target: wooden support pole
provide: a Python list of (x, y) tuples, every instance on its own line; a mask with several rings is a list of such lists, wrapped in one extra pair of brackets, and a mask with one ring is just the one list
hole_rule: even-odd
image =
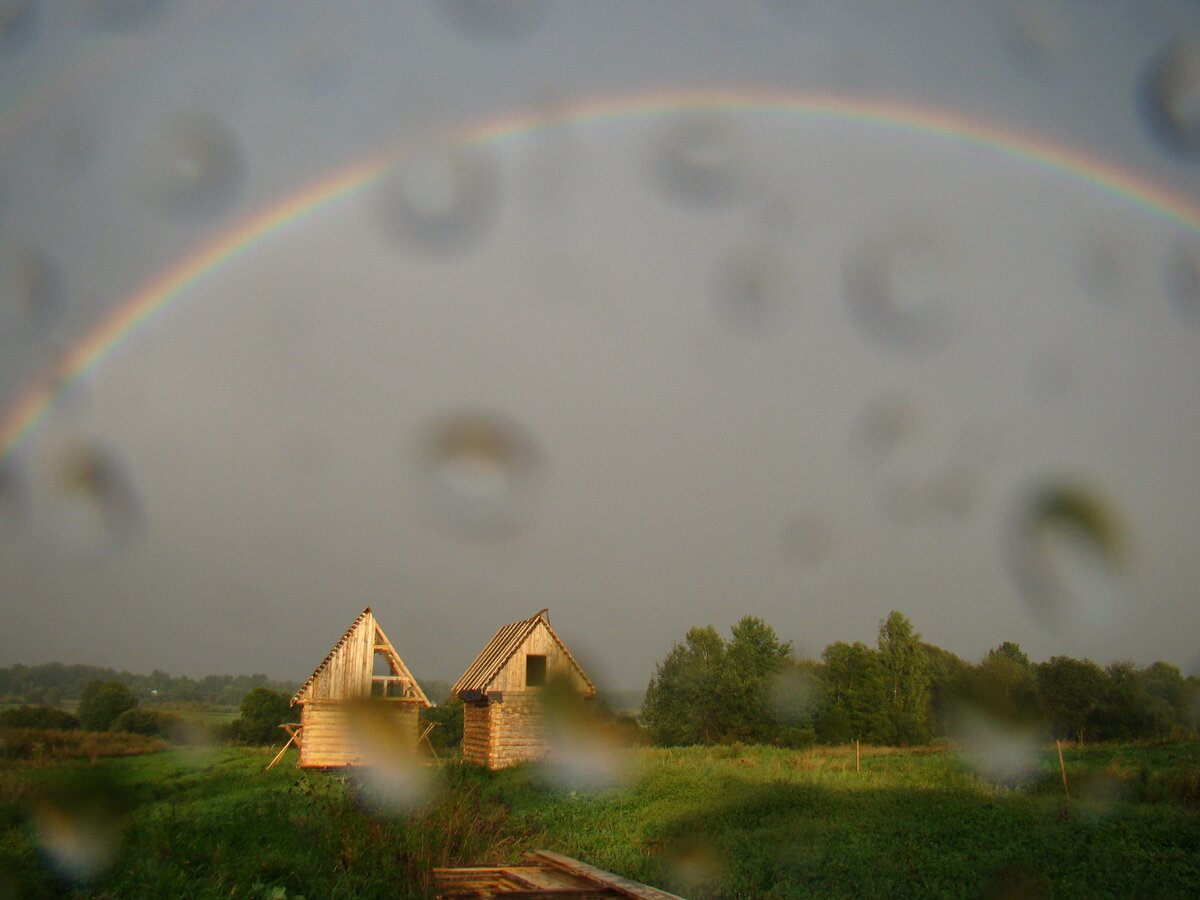
[(295, 740), (296, 736), (294, 733), (289, 732), (290, 736), (288, 740), (271, 762), (266, 768), (267, 772), (277, 764), (289, 747)]
[(1070, 802), (1070, 797), (1067, 776), (1065, 769), (1065, 764), (1062, 750), (1061, 741), (1056, 739), (1056, 745), (1058, 756), (1063, 787), (1066, 800)]
[(860, 741), (856, 737), (855, 741), (856, 759), (856, 773), (861, 773), (860, 760)]

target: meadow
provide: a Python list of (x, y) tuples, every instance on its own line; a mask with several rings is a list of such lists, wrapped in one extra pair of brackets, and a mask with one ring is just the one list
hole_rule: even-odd
[(493, 774), (454, 762), (427, 769), (426, 793), (415, 794), (411, 770), (389, 780), (364, 782), (338, 774), (295, 770), (290, 750), (282, 765), (265, 773), (270, 751), (230, 747), (178, 748), (146, 755), (71, 761), (11, 762), (0, 768), (0, 896), (50, 896), (321, 897), (428, 896), (431, 866), (516, 861), (527, 849), (549, 848), (689, 897), (887, 896), (1200, 896), (1200, 743), (1070, 748), (1065, 753), (1073, 800), (1065, 802), (1054, 747), (1040, 749), (1021, 783), (1006, 787), (984, 781), (946, 747), (893, 750), (865, 748), (858, 772), (853, 748), (784, 749), (737, 746), (632, 750), (620, 782), (584, 788), (531, 765)]

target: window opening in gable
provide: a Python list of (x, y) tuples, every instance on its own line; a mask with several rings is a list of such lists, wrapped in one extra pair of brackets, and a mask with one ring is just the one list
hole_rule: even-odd
[(373, 662), (371, 695), (374, 697), (401, 698), (415, 695), (408, 679), (402, 675), (387, 653), (380, 650), (375, 650)]
[(535, 687), (544, 686), (546, 682), (546, 655), (539, 655), (530, 654), (526, 656), (526, 687)]

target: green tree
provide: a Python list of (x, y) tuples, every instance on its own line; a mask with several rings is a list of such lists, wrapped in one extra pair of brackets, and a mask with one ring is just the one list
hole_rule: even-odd
[(257, 687), (250, 691), (243, 697), (240, 707), (240, 717), (230, 725), (231, 734), (235, 739), (252, 744), (270, 744), (280, 738), (282, 733), (277, 726), (287, 721), (292, 714), (288, 696), (271, 690), (265, 687)]
[(91, 681), (83, 690), (77, 710), (77, 716), (83, 728), (94, 731), (106, 731), (111, 729), (118, 716), (126, 710), (137, 706), (137, 701), (127, 686), (117, 681)]
[(664, 661), (657, 665), (646, 692), (641, 714), (642, 721), (658, 745), (676, 746), (717, 742), (723, 734), (726, 718), (719, 687), (726, 651), (725, 642), (711, 625), (689, 629), (682, 643), (675, 644)]
[(889, 687), (887, 675), (877, 652), (861, 642), (851, 644), (836, 642), (823, 650), (821, 675), (825, 686), (825, 700), (816, 724), (818, 737), (825, 742), (840, 742), (856, 738), (871, 743), (888, 743), (891, 739), (891, 728), (887, 714)]
[(928, 739), (927, 723), (929, 698), (928, 689), (927, 657), (921, 642), (910, 621), (898, 611), (893, 611), (880, 623), (878, 639), (879, 660), (884, 673), (887, 694), (886, 707), (891, 726), (893, 742), (903, 744), (921, 742)]
[(1015, 725), (1031, 725), (1043, 719), (1035, 671), (1028, 658), (1016, 643), (1005, 642), (987, 654), (981, 663), (963, 674), (962, 683), (967, 700), (974, 706), (986, 712), (996, 720)]
[(726, 646), (724, 664), (718, 679), (718, 690), (724, 709), (725, 720), (722, 737), (757, 742), (771, 740), (777, 732), (777, 718), (772, 705), (772, 685), (782, 672), (791, 655), (791, 642), (780, 642), (772, 627), (756, 616), (744, 616), (731, 630), (731, 639)]
[(1102, 702), (1107, 685), (1104, 671), (1089, 659), (1080, 660), (1065, 656), (1056, 656), (1035, 666), (1036, 680), (1040, 701), (1055, 737), (1070, 737), (1082, 744), (1093, 722), (1093, 715)]
[(960, 700), (961, 688), (965, 673), (970, 669), (969, 664), (953, 653), (931, 644), (921, 643), (926, 659), (926, 670), (929, 681), (929, 713), (928, 724), (931, 734), (941, 736), (949, 734), (952, 717)]

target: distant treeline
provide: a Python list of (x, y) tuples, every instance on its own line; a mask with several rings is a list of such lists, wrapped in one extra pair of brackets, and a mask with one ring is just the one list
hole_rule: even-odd
[(1145, 667), (1118, 661), (1103, 667), (1089, 660), (1058, 656), (1035, 664), (1015, 643), (1003, 642), (974, 665), (949, 651), (924, 642), (906, 617), (894, 611), (880, 625), (877, 645), (837, 642), (826, 647), (819, 660), (794, 658), (790, 642), (780, 641), (773, 628), (754, 616), (742, 618), (727, 641), (711, 626), (692, 628), (657, 667), (642, 707), (641, 721), (656, 744), (685, 745), (736, 741), (801, 746), (812, 743), (838, 744), (856, 740), (878, 745), (916, 744), (940, 737), (966, 737), (999, 728), (1047, 738), (1058, 737), (1077, 741), (1194, 738), (1200, 725), (1200, 680), (1163, 661)]
[(31, 666), (19, 664), (0, 669), (0, 702), (55, 706), (66, 700), (79, 700), (90, 681), (117, 682), (125, 685), (142, 704), (161, 702), (198, 703), (236, 707), (251, 690), (261, 687), (290, 696), (298, 686), (295, 682), (273, 680), (262, 674), (232, 676), (228, 675), (211, 675), (196, 679), (186, 676), (172, 676), (160, 669), (144, 675), (102, 667), (57, 662)]

